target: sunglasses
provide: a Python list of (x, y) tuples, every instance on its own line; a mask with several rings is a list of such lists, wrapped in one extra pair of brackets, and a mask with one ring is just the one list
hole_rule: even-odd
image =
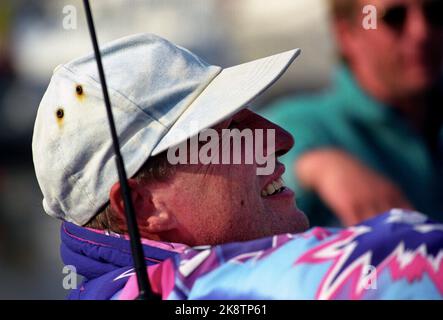
[[(410, 8), (409, 6), (402, 4), (397, 5), (393, 5), (392, 7), (386, 8), (381, 16), (382, 21), (388, 26), (395, 29), (400, 30), (404, 27), (407, 19), (408, 11)], [(425, 1), (422, 5), (422, 12), (427, 23), (431, 27), (439, 28), (443, 27), (443, 0), (433, 0), (431, 1)]]

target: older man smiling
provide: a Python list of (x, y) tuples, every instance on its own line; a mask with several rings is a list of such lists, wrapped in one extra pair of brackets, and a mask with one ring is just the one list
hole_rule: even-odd
[[(294, 50), (226, 69), (210, 65), (189, 51), (154, 35), (140, 34), (115, 41), (101, 49), (122, 153), (128, 174), (132, 197), (141, 234), (143, 238), (146, 263), (150, 265), (170, 257), (188, 246), (220, 244), (233, 241), (249, 240), (284, 233), (302, 232), (308, 228), (308, 222), (303, 213), (296, 208), (292, 191), (284, 186), (281, 177), (285, 169), (275, 158), (285, 153), (293, 146), (293, 137), (278, 126), (246, 109), (248, 103), (272, 84), (285, 70), (298, 54), (300, 50)], [(131, 265), (123, 204), (114, 159), (94, 58), (91, 54), (57, 67), (39, 107), (33, 135), (33, 157), (37, 178), (44, 197), (43, 206), (47, 214), (65, 221), (62, 226), (62, 256), (66, 264), (72, 265), (86, 279), (81, 288), (72, 294), (73, 298), (111, 298), (99, 290), (104, 279), (114, 279), (118, 274), (118, 268)], [(167, 151), (183, 143), (192, 143), (192, 137), (210, 127), (220, 133), (228, 129), (245, 130), (265, 132), (271, 130), (276, 141), (264, 142), (265, 156), (273, 161), (274, 171), (266, 175), (258, 175), (257, 171), (264, 163), (259, 161), (203, 164), (199, 161), (175, 165), (168, 162)], [(252, 148), (243, 143), (240, 148), (233, 148), (233, 144), (219, 144), (219, 153), (223, 155), (229, 149), (230, 158), (245, 159), (248, 148), (256, 153), (258, 139), (254, 139)], [(118, 277), (120, 281), (113, 282), (116, 286), (124, 284), (124, 278)], [(197, 156), (188, 151), (189, 158)]]

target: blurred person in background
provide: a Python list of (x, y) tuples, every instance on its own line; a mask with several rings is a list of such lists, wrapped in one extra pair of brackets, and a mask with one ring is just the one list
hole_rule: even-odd
[[(336, 68), (332, 87), (322, 94), (286, 99), (265, 110), (264, 116), (282, 126), (293, 134), (296, 141), (295, 148), (282, 160), (289, 169), (285, 183), (296, 190), (298, 206), (308, 214), (313, 225), (352, 225), (393, 207), (417, 209), (438, 220), (443, 220), (442, 155), (442, 120), (443, 2), (439, 0), (383, 0), (377, 1), (331, 0), (333, 28), (342, 60)], [(368, 30), (363, 27), (363, 8), (369, 4), (375, 6), (377, 14), (377, 28)]]

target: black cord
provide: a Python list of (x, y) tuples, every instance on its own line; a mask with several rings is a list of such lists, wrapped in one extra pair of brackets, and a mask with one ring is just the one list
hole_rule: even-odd
[(97, 39), (94, 26), (92, 14), (88, 0), (83, 0), (89, 30), (93, 46), (103, 92), (104, 100), (114, 148), (119, 179), (121, 187), (121, 192), (123, 197), (128, 231), (130, 239), (131, 249), (139, 291), (138, 300), (159, 299), (152, 292), (148, 278), (147, 273), (141, 239), (135, 215), (129, 187), (127, 181), (127, 176), (125, 171), (123, 159), (121, 154), (109, 97), (103, 68)]

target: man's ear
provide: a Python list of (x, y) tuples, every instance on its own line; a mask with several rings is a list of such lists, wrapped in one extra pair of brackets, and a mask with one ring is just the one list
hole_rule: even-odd
[[(138, 182), (133, 179), (129, 179), (128, 184), (131, 191), (131, 195), (134, 208), (137, 218), (137, 222), (143, 237), (147, 237), (150, 234), (156, 234), (174, 229), (177, 225), (176, 216), (163, 205), (156, 203), (153, 195), (147, 186)], [(118, 215), (119, 221), (126, 221), (123, 199), (121, 193), (121, 187), (119, 181), (112, 186), (110, 193), (110, 205), (112, 210)], [(126, 223), (124, 223), (123, 230), (126, 230)]]
[(339, 50), (344, 57), (351, 60), (358, 48), (356, 48), (356, 40), (359, 35), (355, 33), (360, 30), (359, 27), (361, 26), (356, 26), (353, 22), (342, 18), (338, 18), (333, 21), (333, 26), (336, 40), (336, 44)]

